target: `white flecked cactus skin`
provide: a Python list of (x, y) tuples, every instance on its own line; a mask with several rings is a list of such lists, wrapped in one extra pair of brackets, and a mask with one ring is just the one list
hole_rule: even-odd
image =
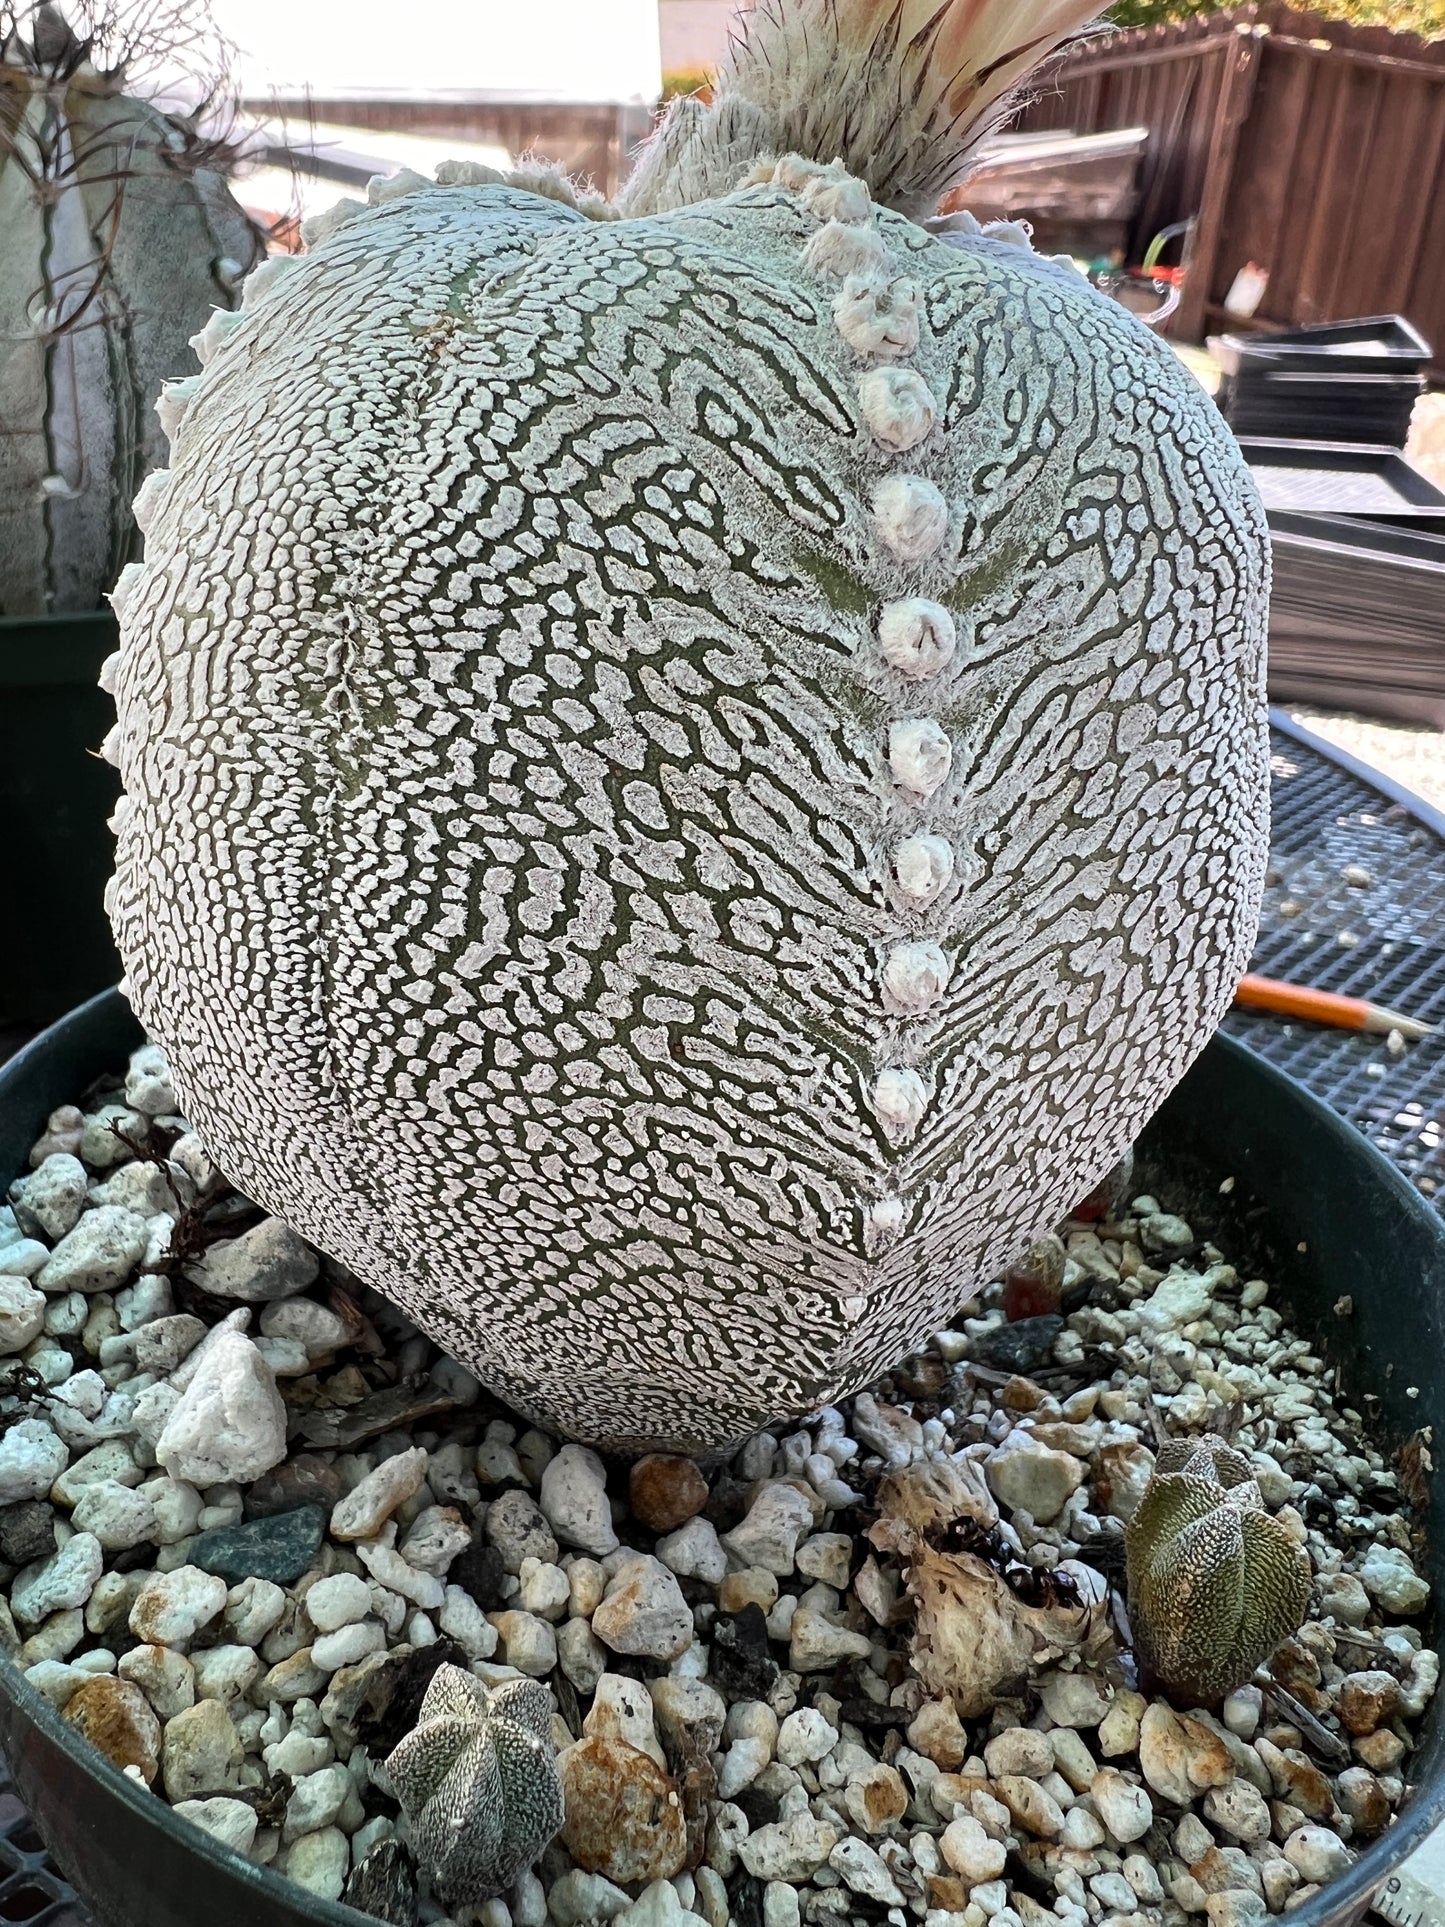
[(1267, 569), (1263, 516), (1229, 432), (1168, 351), (1071, 271), (988, 234), (935, 239), (844, 173), (789, 157), (722, 199), (607, 222), (507, 185), (409, 186), (338, 225), (302, 260), (263, 268), (176, 418), (171, 470), (142, 495), (147, 561), (122, 581), (114, 755), (125, 780), (111, 909), (136, 1012), (167, 1050), (190, 1114), (231, 1179), (385, 1293), (522, 1410), (603, 1446), (709, 1448), (858, 1386), (899, 1360), (1109, 1168), (1210, 1036), (1248, 959), (1262, 881), (1267, 801), (1262, 655)]

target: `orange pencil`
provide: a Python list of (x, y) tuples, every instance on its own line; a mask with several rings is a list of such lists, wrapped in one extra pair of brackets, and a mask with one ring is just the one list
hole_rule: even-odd
[(1392, 1030), (1413, 1041), (1433, 1033), (1434, 1026), (1355, 997), (1287, 983), (1256, 975), (1246, 975), (1241, 981), (1234, 996), (1235, 1005), (1348, 1030), (1383, 1034)]

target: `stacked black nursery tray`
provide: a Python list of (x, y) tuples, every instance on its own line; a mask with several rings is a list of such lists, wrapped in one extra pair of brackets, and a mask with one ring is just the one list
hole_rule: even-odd
[(1227, 334), (1211, 340), (1210, 347), (1221, 369), (1218, 405), (1238, 435), (1404, 446), (1415, 402), (1424, 391), (1431, 347), (1403, 317), (1392, 315), (1308, 326), (1287, 332), (1256, 335)]
[(1220, 399), (1260, 489), (1273, 540), (1269, 686), (1274, 700), (1305, 701), (1445, 729), (1445, 494), (1402, 453), (1411, 410), (1432, 350), (1401, 317), (1383, 317), (1255, 338), (1225, 337), (1210, 344), (1225, 370)]

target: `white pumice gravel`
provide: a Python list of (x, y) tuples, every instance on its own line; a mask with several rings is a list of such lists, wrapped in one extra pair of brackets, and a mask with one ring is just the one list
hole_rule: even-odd
[[(1390, 1467), (1313, 1346), (1164, 1199), (1144, 1196), (1060, 1228), (1065, 1310), (1007, 1321), (999, 1285), (870, 1393), (748, 1441), (668, 1516), (665, 1466), (648, 1488), (670, 1531), (647, 1529), (630, 1511), (628, 1469), (508, 1416), (397, 1312), (226, 1189), (175, 1109), (163, 1056), (149, 1047), (132, 1060), (122, 1097), (55, 1114), (0, 1220), (0, 1646), (62, 1713), (96, 1679), (112, 1679), (157, 1731), (149, 1785), (216, 1839), (332, 1899), (378, 1844), (407, 1838), (381, 1764), (390, 1743), (369, 1724), (394, 1681), (420, 1682), (445, 1657), (492, 1685), (522, 1673), (551, 1685), (558, 1745), (605, 1742), (689, 1816), (689, 1872), (662, 1855), (657, 1830), (568, 1828), (506, 1897), (448, 1916), (421, 1891), (423, 1927), (724, 1927), (747, 1918), (768, 1927), (1089, 1927), (1250, 1927), (1336, 1877), (1398, 1813), (1440, 1664), (1414, 1623), (1429, 1602), (1407, 1500), (1420, 1460)], [(1307, 1623), (1217, 1709), (1174, 1707), (1141, 1685), (1121, 1647), (1042, 1662), (968, 1719), (914, 1671), (907, 1570), (871, 1537), (880, 1479), (951, 1464), (999, 1504), (1001, 1537), (1020, 1568), (1111, 1572), (1162, 1439), (1221, 1431), (1250, 1458), (1264, 1502), (1309, 1554), (1315, 1581)], [(169, 1271), (166, 1245), (180, 1224), (189, 1257)]]

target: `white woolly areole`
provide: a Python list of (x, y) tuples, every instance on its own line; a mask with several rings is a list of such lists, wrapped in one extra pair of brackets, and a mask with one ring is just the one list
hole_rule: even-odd
[(106, 657), (101, 666), (98, 677), (98, 687), (105, 693), (114, 694), (118, 674), (121, 664), (121, 652), (117, 650)]
[(829, 177), (832, 172), (827, 165), (795, 153), (790, 153), (782, 156), (775, 164), (772, 171), (772, 178), (780, 186), (791, 192), (799, 193), (815, 179)]
[[(117, 798), (112, 812), (107, 821), (107, 826), (112, 832), (118, 834), (134, 806), (132, 799), (123, 793)], [(108, 885), (115, 882), (114, 876), (108, 880)]]
[(189, 345), (203, 366), (207, 366), (227, 340), (244, 322), (244, 317), (235, 311), (216, 309), (203, 329), (189, 338)]
[(821, 220), (845, 223), (861, 223), (868, 219), (873, 206), (867, 184), (852, 175), (836, 178), (820, 175), (808, 180), (801, 189), (800, 198), (807, 210)]
[(865, 1249), (874, 1256), (895, 1243), (905, 1228), (906, 1219), (905, 1206), (900, 1198), (886, 1198), (864, 1208), (864, 1229)]
[(898, 888), (903, 895), (922, 908), (931, 904), (951, 880), (954, 869), (954, 852), (947, 839), (936, 834), (925, 833), (908, 837), (898, 844), (893, 855), (893, 869)]
[(243, 281), (240, 307), (243, 312), (250, 312), (275, 289), (277, 285), (297, 269), (301, 264), (295, 256), (275, 255), (261, 262)]
[(985, 238), (1032, 251), (1032, 230), (1027, 224), (1020, 221), (998, 220), (981, 225), (979, 231)]
[(873, 368), (860, 379), (858, 393), (860, 412), (875, 439), (890, 452), (903, 453), (921, 443), (934, 427), (937, 412), (935, 399), (925, 379), (914, 370), (897, 367)]
[(301, 224), (301, 238), (308, 248), (313, 247), (343, 226), (357, 215), (366, 211), (366, 203), (351, 197), (343, 197), (330, 207), (304, 219)]
[(428, 189), (436, 185), (433, 181), (413, 170), (404, 167), (389, 175), (371, 177), (367, 184), (367, 199), (370, 206), (381, 206), (401, 199), (422, 189)]
[(440, 162), (435, 170), (435, 178), (438, 185), (447, 186), (474, 186), (502, 184), (506, 177), (501, 171), (478, 162), (462, 159), (450, 159)]
[(130, 563), (123, 568), (108, 598), (118, 621), (123, 620), (128, 606), (138, 588), (144, 573), (144, 565), (140, 563)]
[(144, 533), (149, 529), (171, 479), (170, 471), (165, 469), (151, 471), (142, 482), (132, 504), (132, 513), (138, 527)]
[(803, 266), (811, 273), (819, 275), (870, 277), (882, 267), (886, 258), (885, 242), (873, 225), (847, 225), (838, 221), (830, 221), (809, 238), (802, 255)]
[(950, 235), (976, 236), (982, 232), (982, 225), (972, 213), (966, 210), (957, 210), (946, 215), (932, 217), (922, 223), (927, 232), (939, 238), (944, 238)]
[(880, 542), (904, 563), (920, 563), (935, 555), (946, 537), (949, 518), (948, 504), (936, 484), (924, 477), (906, 474), (885, 476), (872, 490), (873, 523)]
[(174, 442), (190, 402), (199, 389), (202, 377), (198, 375), (165, 382), (155, 404), (155, 411), (167, 439)]
[(123, 733), (122, 726), (118, 721), (107, 733), (101, 745), (99, 753), (104, 760), (118, 767), (120, 762)]
[(907, 598), (885, 605), (876, 629), (881, 653), (886, 662), (910, 680), (921, 680), (938, 673), (951, 661), (956, 649), (956, 630), (952, 617), (941, 604), (922, 598)]
[(938, 723), (930, 718), (895, 721), (889, 729), (889, 762), (895, 780), (902, 788), (921, 799), (930, 797), (946, 779), (952, 762), (952, 744), (947, 734)]
[(904, 276), (885, 283), (880, 276), (849, 276), (835, 300), (833, 310), (836, 325), (847, 344), (859, 354), (897, 360), (914, 352), (919, 342), (919, 290), (916, 281)]
[(949, 982), (951, 967), (948, 957), (939, 944), (928, 942), (910, 942), (895, 946), (886, 958), (882, 971), (883, 986), (888, 995), (900, 1009), (915, 1013), (927, 1010), (942, 996)]
[(904, 1141), (915, 1132), (926, 1110), (929, 1095), (928, 1088), (920, 1074), (909, 1068), (890, 1067), (879, 1073), (872, 1090), (873, 1107), (890, 1140), (896, 1143)]

